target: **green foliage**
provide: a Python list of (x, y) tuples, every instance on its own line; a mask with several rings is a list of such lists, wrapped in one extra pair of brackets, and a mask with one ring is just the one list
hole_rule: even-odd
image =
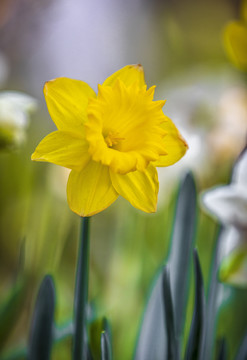
[[(211, 281), (207, 299), (206, 300), (202, 272), (197, 250), (194, 247), (196, 228), (196, 190), (193, 177), (189, 172), (184, 179), (181, 185), (178, 198), (170, 251), (168, 258), (155, 277), (141, 325), (134, 354), (134, 360), (204, 360), (214, 359), (213, 346), (215, 340), (217, 315), (218, 311), (216, 300), (219, 288), (217, 279), (218, 263), (218, 246), (216, 246), (212, 264)], [(44, 278), (37, 296), (33, 317), (28, 347), (0, 358), (2, 360), (26, 359), (31, 360), (46, 360), (51, 359), (52, 344), (61, 343), (69, 337), (72, 341), (72, 360), (110, 360), (114, 359), (111, 330), (109, 323), (105, 317), (103, 320), (89, 314), (90, 307), (88, 301), (89, 222), (89, 218), (83, 218), (77, 266), (74, 306), (74, 319), (67, 327), (61, 328), (56, 327), (54, 319), (55, 301), (55, 292), (52, 278), (48, 275)], [(15, 314), (16, 306), (23, 291), (23, 287), (14, 287), (12, 292), (0, 310), (0, 332), (3, 324), (6, 329), (6, 322), (10, 320), (10, 315)], [(194, 302), (192, 320), (188, 314), (188, 291), (190, 283), (192, 259), (194, 260)], [(216, 353), (216, 360), (229, 360), (227, 338), (221, 338)], [(238, 350), (235, 360), (244, 360), (247, 356), (246, 335)], [(190, 324), (190, 332), (186, 334), (185, 323), (189, 318)], [(206, 348), (211, 344), (210, 351)]]
[(172, 299), (170, 279), (169, 269), (166, 266), (162, 275), (163, 301), (165, 313), (165, 326), (167, 337), (167, 353), (166, 358), (169, 359), (173, 360), (177, 360), (179, 359), (178, 344), (175, 333), (174, 311)]
[(194, 250), (194, 257), (195, 279), (195, 295), (194, 310), (193, 315), (189, 337), (187, 346), (185, 354), (185, 360), (199, 359), (202, 349), (203, 338), (203, 334), (205, 319), (205, 299), (203, 283), (202, 274), (200, 265), (198, 255), (196, 250)]
[(104, 331), (102, 331), (101, 336), (101, 360), (112, 360), (111, 346), (110, 343), (108, 333)]
[(226, 343), (224, 338), (220, 340), (218, 348), (217, 360), (226, 360), (227, 358), (227, 356)]
[(236, 358), (236, 360), (246, 360), (247, 356), (247, 335), (246, 335), (243, 340), (238, 351)]
[(36, 303), (34, 310), (31, 328), (30, 333), (30, 337), (28, 349), (28, 360), (49, 360), (51, 357), (51, 352), (53, 340), (53, 323), (55, 304), (55, 292), (52, 278), (49, 276), (45, 276), (44, 280), (43, 280), (38, 293)]
[(10, 292), (6, 298), (0, 306), (0, 350), (2, 349), (10, 334), (18, 316), (21, 311), (23, 303), (25, 296), (25, 291), (24, 287), (25, 285), (23, 281), (17, 281), (14, 285)]
[[(189, 280), (189, 274), (191, 265), (193, 248), (194, 248), (196, 227), (196, 214), (197, 210), (196, 205), (196, 186), (192, 174), (188, 173), (183, 180), (179, 192), (175, 217), (173, 234), (171, 241), (171, 250), (168, 261), (171, 267), (171, 285), (174, 308), (176, 338), (180, 340), (184, 332), (186, 304), (188, 300)], [(179, 349), (179, 353), (181, 353), (181, 343), (178, 343)]]

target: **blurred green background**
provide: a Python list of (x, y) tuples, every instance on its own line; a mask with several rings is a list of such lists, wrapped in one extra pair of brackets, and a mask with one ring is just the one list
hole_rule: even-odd
[[(156, 214), (146, 215), (135, 209), (123, 199), (119, 199), (108, 209), (92, 218), (91, 227), (90, 272), (89, 298), (94, 304), (99, 316), (105, 315), (111, 322), (113, 331), (114, 353), (117, 359), (124, 360), (131, 358), (151, 280), (168, 253), (178, 185), (182, 175), (187, 169), (191, 169), (195, 175), (199, 192), (216, 184), (228, 182), (232, 164), (246, 143), (247, 111), (247, 97), (246, 76), (230, 64), (224, 51), (222, 37), (223, 28), (229, 20), (238, 17), (239, 1), (227, 0), (183, 0), (88, 1), (72, 0), (0, 0), (0, 90), (13, 90), (25, 92), (38, 100), (37, 111), (31, 116), (24, 143), (13, 149), (0, 151), (0, 286), (1, 302), (9, 294), (16, 276), (21, 245), (25, 243), (25, 295), (17, 307), (17, 313), (9, 335), (0, 344), (0, 352), (26, 343), (37, 288), (44, 274), (51, 273), (55, 279), (57, 296), (56, 319), (58, 324), (66, 324), (72, 316), (74, 282), (79, 230), (79, 218), (69, 210), (66, 200), (67, 170), (54, 165), (31, 162), (30, 156), (41, 139), (55, 128), (47, 111), (42, 92), (44, 82), (56, 77), (65, 76), (86, 81), (96, 90), (98, 83), (102, 83), (107, 76), (127, 64), (141, 63), (144, 67), (148, 87), (157, 84), (156, 98), (168, 100), (163, 110), (175, 123), (189, 144), (189, 151), (178, 164), (159, 172), (160, 186), (158, 210)], [(236, 349), (237, 344), (235, 340), (246, 324), (246, 290), (235, 290), (230, 312), (226, 306), (220, 318), (218, 334), (227, 333), (232, 339), (229, 344), (231, 355)], [(215, 222), (199, 210), (198, 215), (197, 244), (207, 289), (216, 229)], [(54, 350), (54, 359), (70, 359), (70, 344), (66, 342), (57, 345)]]

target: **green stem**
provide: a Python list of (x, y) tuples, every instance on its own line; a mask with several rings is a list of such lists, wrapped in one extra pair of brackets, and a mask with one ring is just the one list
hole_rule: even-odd
[(89, 247), (89, 219), (90, 218), (86, 217), (82, 219), (82, 224), (80, 237), (79, 252), (78, 256), (76, 278), (75, 291), (74, 314), (74, 327), (75, 332), (74, 334), (73, 351), (73, 360), (86, 360), (87, 356), (87, 350), (86, 327), (86, 310), (88, 298), (88, 289)]

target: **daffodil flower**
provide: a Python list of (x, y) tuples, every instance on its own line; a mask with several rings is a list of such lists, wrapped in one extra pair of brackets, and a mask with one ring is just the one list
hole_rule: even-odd
[(247, 72), (247, 0), (243, 0), (241, 10), (241, 19), (237, 21), (231, 21), (226, 27), (224, 33), (224, 41), (227, 52), (231, 60), (235, 66)]
[(236, 164), (234, 169), (231, 183), (228, 185), (220, 186), (208, 191), (203, 195), (202, 200), (205, 208), (221, 222), (225, 227), (220, 239), (221, 243), (221, 256), (222, 260), (219, 275), (222, 281), (238, 286), (245, 287), (247, 286), (247, 151), (245, 150)]
[(58, 130), (45, 137), (40, 143), (32, 155), (32, 160), (41, 161), (47, 161), (71, 169), (67, 186), (67, 192), (68, 204), (73, 211), (81, 216), (90, 216), (103, 210), (113, 203), (120, 194), (135, 207), (148, 213), (156, 211), (158, 189), (159, 185), (156, 166), (168, 166), (178, 161), (186, 153), (187, 145), (175, 126), (169, 118), (163, 114), (162, 108), (166, 101), (153, 101), (155, 87), (147, 88), (145, 83), (142, 65), (129, 65), (119, 70), (106, 79), (102, 85), (98, 85), (98, 96), (86, 82), (62, 77), (48, 82), (44, 85), (44, 94), (49, 112)]

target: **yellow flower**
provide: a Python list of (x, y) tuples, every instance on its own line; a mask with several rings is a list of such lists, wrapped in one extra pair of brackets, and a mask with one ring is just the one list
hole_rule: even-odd
[(162, 108), (166, 101), (153, 101), (154, 86), (147, 90), (145, 83), (142, 65), (129, 65), (112, 74), (103, 84), (98, 86), (98, 95), (84, 82), (67, 78), (60, 78), (47, 82), (44, 87), (44, 93), (49, 112), (58, 130), (48, 135), (40, 142), (32, 156), (32, 160), (41, 161), (47, 161), (71, 169), (67, 186), (67, 196), (69, 205), (72, 211), (82, 216), (88, 216), (98, 213), (109, 206), (121, 195), (130, 202), (133, 206), (146, 212), (155, 212), (156, 208), (159, 183), (157, 175), (156, 166), (167, 166), (175, 163), (184, 155), (187, 149), (187, 145), (170, 119), (163, 114)]
[(241, 10), (241, 19), (238, 21), (233, 21), (228, 24), (225, 29), (224, 34), (224, 41), (226, 49), (230, 59), (236, 67), (242, 70), (247, 71), (247, 0), (243, 0)]

